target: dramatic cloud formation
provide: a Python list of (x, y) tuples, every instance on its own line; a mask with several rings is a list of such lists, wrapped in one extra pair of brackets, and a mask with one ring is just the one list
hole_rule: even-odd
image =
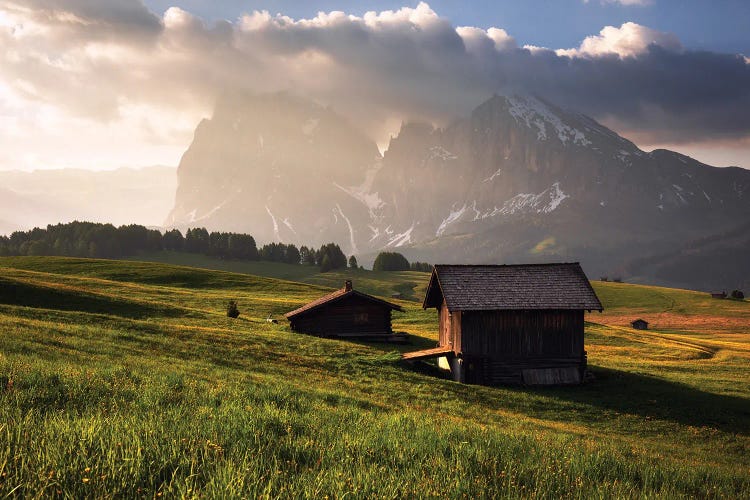
[(586, 37), (578, 49), (562, 49), (555, 51), (559, 56), (580, 57), (600, 57), (614, 54), (620, 57), (633, 57), (646, 54), (652, 44), (668, 50), (677, 52), (682, 50), (682, 46), (678, 38), (672, 34), (660, 32), (632, 22), (626, 22), (619, 28), (608, 26), (602, 29), (599, 35)]
[(417, 118), (441, 123), (467, 111), (496, 92), (513, 89), (534, 93), (601, 119), (645, 144), (717, 141), (746, 144), (750, 129), (750, 65), (743, 55), (687, 51), (675, 36), (632, 23), (602, 29), (575, 48), (555, 50), (520, 45), (506, 30), (495, 28), (455, 27), (424, 3), (412, 8), (353, 16), (340, 12), (321, 13), (314, 18), (297, 20), (264, 12), (249, 13), (234, 22), (210, 24), (174, 6), (158, 17), (137, 0), (0, 0), (0, 152), (1, 168), (29, 164), (76, 162), (92, 163), (176, 162), (200, 117), (208, 115), (215, 99), (221, 92), (287, 90), (329, 103), (383, 142), (402, 119)]

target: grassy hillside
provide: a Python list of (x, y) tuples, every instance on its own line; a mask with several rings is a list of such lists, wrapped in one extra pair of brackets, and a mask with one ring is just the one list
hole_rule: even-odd
[(320, 273), (318, 266), (295, 265), (271, 262), (253, 262), (221, 259), (203, 255), (178, 252), (163, 251), (139, 255), (129, 260), (161, 263), (269, 277), (318, 285), (340, 289), (345, 279), (353, 279), (356, 288), (367, 293), (389, 297), (395, 293), (400, 293), (406, 300), (422, 301), (429, 278), (429, 273), (407, 271), (401, 272), (376, 272), (368, 270), (356, 270), (346, 269)]
[[(608, 311), (587, 315), (587, 349), (596, 380), (580, 387), (538, 389), (477, 387), (458, 384), (401, 366), (396, 347), (319, 339), (290, 332), (284, 321), (277, 325), (264, 322), (328, 291), (323, 287), (273, 279), (147, 263), (49, 258), (3, 258), (0, 263), (0, 496), (91, 496), (288, 496), (469, 497), (492, 496), (577, 497), (685, 496), (738, 498), (750, 496), (750, 331), (750, 302), (713, 301), (693, 292), (608, 283), (594, 283)], [(395, 313), (395, 328), (413, 333), (417, 345), (435, 344), (436, 316), (405, 300), (406, 313)], [(652, 322), (656, 330), (640, 333), (624, 326), (637, 316)], [(223, 314), (228, 299), (236, 299), (243, 314), (235, 321)]]

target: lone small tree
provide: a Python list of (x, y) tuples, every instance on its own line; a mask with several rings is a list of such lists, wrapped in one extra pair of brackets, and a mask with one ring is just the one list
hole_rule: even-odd
[(227, 308), (227, 316), (231, 318), (237, 318), (240, 314), (236, 301), (232, 300), (231, 299), (228, 303)]
[(348, 262), (349, 268), (353, 269), (357, 269), (358, 267), (358, 263), (356, 258), (353, 254), (349, 259)]
[(731, 296), (734, 300), (735, 299), (743, 300), (745, 297), (744, 293), (740, 290), (734, 290), (731, 292)]

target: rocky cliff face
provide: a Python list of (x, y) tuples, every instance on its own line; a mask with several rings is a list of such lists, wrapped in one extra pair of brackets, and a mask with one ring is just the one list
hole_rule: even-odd
[[(495, 96), (442, 130), (420, 123), (406, 123), (381, 158), (374, 144), (332, 111), (289, 96), (277, 95), (222, 102), (211, 120), (202, 123), (178, 170), (180, 186), (170, 224), (248, 231), (261, 241), (279, 240), (306, 244), (337, 240), (348, 253), (362, 253), (396, 247), (411, 257), (434, 262), (520, 262), (546, 260), (581, 260), (591, 274), (641, 273), (632, 263), (650, 255), (664, 255), (701, 238), (731, 230), (750, 219), (750, 171), (737, 168), (714, 168), (674, 152), (659, 150), (648, 153), (589, 118), (531, 96)], [(644, 271), (646, 278), (657, 276), (653, 269)]]
[(564, 111), (533, 97), (496, 97), (479, 106), (470, 117), (456, 122), (444, 130), (436, 130), (420, 125), (406, 125), (386, 153), (380, 175), (373, 189), (380, 193), (388, 193), (380, 212), (384, 222), (399, 232), (413, 228), (410, 239), (412, 243), (459, 233), (480, 231), (517, 219), (551, 220), (570, 225), (567, 229), (576, 234), (581, 232), (575, 227), (616, 223), (618, 231), (607, 231), (602, 235), (590, 235), (597, 239), (638, 239), (642, 234), (667, 228), (704, 231), (723, 220), (729, 224), (739, 219), (732, 214), (747, 213), (749, 205), (746, 193), (750, 194), (750, 172), (740, 169), (715, 169), (677, 153), (662, 150), (646, 153), (630, 142), (585, 116)]
[(213, 117), (200, 123), (195, 133), (194, 141), (184, 155), (178, 169), (178, 187), (175, 207), (166, 223), (172, 227), (204, 226), (213, 229), (249, 232), (262, 242), (279, 241), (319, 245), (328, 241), (339, 241), (350, 252), (359, 252), (360, 229), (368, 222), (367, 211), (360, 202), (345, 192), (342, 186), (359, 185), (381, 158), (375, 144), (330, 109), (284, 94), (262, 96), (225, 98), (218, 104)]

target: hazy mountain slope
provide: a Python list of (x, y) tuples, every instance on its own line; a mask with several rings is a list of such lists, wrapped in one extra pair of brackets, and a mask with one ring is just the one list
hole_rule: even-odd
[(622, 273), (629, 258), (673, 251), (691, 240), (733, 227), (750, 218), (750, 172), (739, 168), (716, 169), (677, 153), (661, 150), (647, 153), (591, 119), (559, 108), (533, 97), (495, 96), (466, 117), (439, 131), (423, 125), (406, 124), (388, 149), (373, 189), (384, 201), (378, 213), (381, 223), (375, 230), (382, 232), (387, 225), (394, 234), (408, 234), (409, 255), (437, 262), (507, 262), (564, 259), (582, 260), (591, 273)]
[[(672, 151), (659, 150), (648, 153), (590, 118), (530, 96), (495, 96), (443, 129), (417, 123), (405, 123), (381, 158), (373, 142), (332, 111), (292, 96), (279, 95), (226, 99), (219, 104), (212, 120), (202, 122), (180, 165), (177, 201), (168, 224), (180, 227), (204, 225), (210, 228), (249, 231), (261, 241), (278, 240), (300, 243), (340, 242), (348, 253), (366, 254), (385, 248), (398, 248), (410, 257), (433, 262), (523, 262), (543, 260), (580, 260), (591, 274), (624, 274), (634, 259), (673, 253), (691, 241), (734, 228), (750, 218), (750, 171), (737, 168), (714, 168)], [(687, 278), (681, 285), (706, 286), (706, 280)], [(654, 268), (637, 276), (658, 281)]]
[(181, 160), (178, 170), (179, 185), (174, 209), (167, 220), (168, 225), (177, 227), (202, 226), (218, 229), (250, 232), (260, 241), (301, 242), (318, 245), (327, 241), (338, 241), (350, 252), (357, 252), (361, 228), (367, 224), (367, 210), (360, 202), (345, 192), (343, 187), (361, 183), (367, 174), (381, 159), (376, 145), (330, 109), (284, 94), (254, 97), (226, 97), (218, 104), (212, 119), (200, 123), (192, 143)]
[(432, 130), (422, 126), (406, 125), (385, 154), (384, 165), (374, 188), (378, 193), (388, 193), (381, 211), (384, 221), (399, 232), (413, 227), (411, 241), (416, 242), (454, 233), (476, 232), (531, 215), (543, 225), (548, 219), (566, 225), (576, 238), (583, 221), (606, 227), (617, 222), (617, 231), (608, 231), (601, 244), (616, 238), (625, 241), (645, 236), (651, 239), (659, 236), (665, 228), (701, 232), (704, 228), (732, 222), (723, 220), (735, 213), (749, 213), (750, 172), (740, 169), (715, 169), (679, 154), (661, 150), (649, 154), (585, 116), (563, 111), (532, 97), (504, 97), (496, 96), (477, 108), (470, 117), (456, 122), (444, 130)]

